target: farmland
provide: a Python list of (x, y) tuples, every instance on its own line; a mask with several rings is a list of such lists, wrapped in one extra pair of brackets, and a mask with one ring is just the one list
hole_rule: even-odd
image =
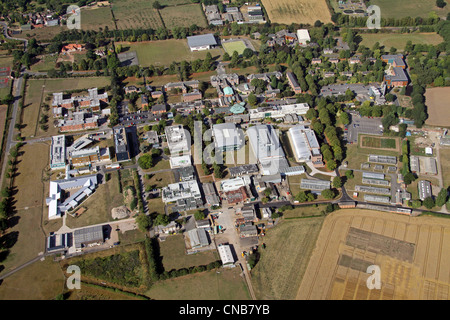
[(427, 108), (428, 118), (426, 121), (426, 124), (436, 126), (450, 126), (450, 114), (447, 109), (448, 109), (447, 105), (441, 101), (449, 101), (450, 97), (450, 88), (446, 87), (437, 88), (433, 88), (427, 89), (425, 95)]
[(389, 34), (383, 33), (384, 34), (361, 34), (362, 38), (361, 44), (370, 48), (377, 42), (388, 50), (392, 47), (396, 47), (399, 51), (403, 51), (408, 41), (410, 41), (414, 44), (427, 44), (436, 45), (443, 42), (443, 38), (436, 33), (422, 33), (400, 34), (393, 33)]
[[(296, 297), (298, 299), (347, 299), (366, 300), (441, 299), (448, 300), (450, 293), (450, 257), (444, 253), (449, 250), (450, 238), (450, 220), (433, 217), (410, 217), (390, 213), (356, 209), (346, 209), (330, 214), (325, 220), (314, 250)], [(381, 290), (368, 290), (366, 283), (368, 276), (366, 270), (369, 265), (378, 265), (381, 270)]]
[(159, 15), (157, 10), (153, 8), (153, 1), (137, 0), (138, 1), (120, 0), (115, 0), (112, 5), (112, 11), (116, 20), (116, 24), (118, 29), (123, 29), (152, 28), (156, 29), (163, 26), (163, 23)]
[[(258, 299), (294, 299), (296, 295), (311, 254), (312, 253), (324, 219), (323, 217), (293, 220), (284, 220), (275, 228), (267, 231), (264, 241), (267, 247), (260, 250), (261, 254), (260, 260), (252, 271), (252, 281), (255, 292)], [(282, 265), (279, 261), (283, 261)]]
[(297, 23), (309, 24), (313, 25), (318, 20), (324, 23), (331, 22), (331, 15), (325, 0), (315, 1), (317, 0), (262, 0), (262, 2), (271, 22), (274, 23), (286, 24)]
[(223, 50), (219, 48), (206, 51), (195, 52), (191, 52), (187, 44), (187, 39), (171, 39), (169, 40), (144, 42), (138, 43), (117, 43), (122, 45), (123, 49), (128, 47), (128, 51), (136, 51), (140, 65), (144, 67), (152, 65), (165, 66), (170, 65), (174, 60), (179, 62), (184, 60), (191, 61), (198, 59), (204, 59), (207, 53), (210, 52), (213, 58), (223, 55)]
[(386, 0), (372, 0), (370, 3), (373, 5), (378, 5), (380, 8), (382, 17), (387, 18), (400, 18), (409, 16), (412, 17), (418, 17), (427, 18), (430, 12), (434, 11), (437, 15), (441, 17), (445, 17), (450, 10), (448, 5), (441, 9), (440, 9), (435, 5), (436, 1), (434, 0), (398, 0), (394, 1)]
[(172, 6), (168, 6), (160, 10), (161, 17), (163, 17), (164, 24), (166, 28), (171, 29), (175, 27), (188, 27), (194, 24), (200, 27), (207, 27), (207, 22), (205, 18), (200, 4), (188, 4), (186, 5)]

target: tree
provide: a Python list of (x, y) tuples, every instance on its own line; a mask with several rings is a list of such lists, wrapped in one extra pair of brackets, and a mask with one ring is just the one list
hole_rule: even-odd
[(354, 177), (353, 170), (347, 170), (345, 173), (347, 179), (353, 179)]
[(326, 189), (322, 191), (321, 194), (325, 199), (333, 199), (336, 195), (334, 190), (330, 189)]
[(251, 106), (255, 106), (257, 104), (258, 100), (255, 94), (251, 93), (250, 93), (248, 97), (248, 102)]
[(342, 187), (343, 182), (341, 178), (342, 177), (337, 176), (333, 179), (333, 183), (332, 183), (334, 188), (338, 188)]
[(158, 10), (162, 9), (162, 5), (157, 1), (156, 0), (153, 4), (153, 8)]
[(243, 57), (247, 59), (251, 58), (252, 57), (254, 53), (252, 49), (248, 48), (244, 49), (243, 53)]
[(441, 207), (447, 202), (448, 196), (448, 190), (446, 188), (442, 188), (438, 194), (438, 196), (436, 198), (436, 206)]
[(414, 208), (418, 208), (422, 206), (422, 201), (418, 199), (414, 200), (411, 203), (411, 207)]
[(440, 8), (444, 8), (446, 6), (446, 2), (443, 0), (436, 0), (436, 6)]
[(427, 209), (431, 209), (435, 206), (435, 202), (433, 198), (432, 197), (428, 197), (424, 199), (423, 204)]
[(138, 162), (139, 166), (143, 169), (148, 169), (152, 167), (153, 167), (153, 159), (152, 155), (147, 153), (148, 154), (145, 154), (140, 157), (139, 158)]
[(142, 213), (138, 215), (135, 220), (140, 231), (145, 232), (152, 226), (152, 221), (151, 217), (143, 213)]
[(201, 220), (205, 219), (205, 215), (203, 211), (201, 210), (197, 210), (194, 214), (195, 221), (196, 220)]
[(170, 221), (168, 216), (164, 214), (158, 214), (155, 219), (154, 222), (155, 225), (163, 225), (163, 226), (167, 225)]

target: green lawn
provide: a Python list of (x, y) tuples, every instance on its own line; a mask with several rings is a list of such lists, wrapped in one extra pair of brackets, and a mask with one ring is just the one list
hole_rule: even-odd
[(427, 18), (430, 12), (434, 11), (438, 16), (443, 17), (447, 15), (450, 10), (449, 5), (446, 0), (447, 4), (442, 10), (435, 5), (436, 1), (434, 0), (394, 0), (396, 1), (388, 0), (372, 0), (369, 2), (373, 5), (378, 5), (381, 10), (381, 16), (385, 18), (394, 18), (398, 19), (404, 17), (410, 16), (411, 17), (418, 17)]
[(363, 136), (362, 139), (362, 145), (363, 147), (376, 148), (384, 148), (395, 149), (396, 147), (396, 140), (391, 138), (383, 138), (368, 136)]
[(168, 39), (170, 40), (144, 42), (138, 43), (117, 43), (122, 45), (123, 49), (129, 47), (129, 51), (136, 51), (140, 65), (145, 67), (151, 65), (168, 66), (174, 61), (180, 62), (184, 60), (191, 61), (198, 59), (204, 59), (207, 53), (210, 52), (213, 58), (219, 58), (223, 53), (223, 49), (219, 48), (196, 52), (191, 52), (187, 44), (187, 39)]
[(245, 49), (247, 48), (244, 42), (242, 41), (235, 41), (233, 42), (228, 42), (222, 43), (222, 45), (226, 51), (230, 56), (235, 52), (233, 51), (237, 51), (239, 55), (242, 55)]
[(379, 33), (377, 34), (361, 34), (363, 40), (362, 40), (361, 44), (370, 48), (377, 42), (388, 50), (392, 47), (396, 47), (399, 51), (403, 51), (408, 41), (412, 41), (413, 44), (428, 44), (436, 45), (443, 42), (443, 38), (436, 33), (423, 33), (401, 34), (393, 34)]
[(58, 57), (57, 55), (52, 56), (48, 55), (47, 55), (40, 57), (39, 61), (31, 66), (31, 71), (36, 72), (46, 72), (52, 69), (55, 69), (56, 61)]
[(95, 192), (80, 205), (87, 209), (83, 214), (75, 218), (67, 214), (67, 225), (72, 228), (75, 228), (112, 221), (111, 210), (115, 207), (123, 205), (124, 199), (119, 189), (119, 184), (117, 176), (117, 172), (111, 172), (111, 179), (104, 184), (99, 185)]

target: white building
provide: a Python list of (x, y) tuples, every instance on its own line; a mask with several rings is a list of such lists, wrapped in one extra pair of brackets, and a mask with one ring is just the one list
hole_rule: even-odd
[(249, 109), (250, 120), (260, 120), (266, 118), (270, 118), (279, 119), (284, 117), (289, 114), (304, 115), (306, 114), (310, 107), (307, 103), (298, 103), (294, 104), (282, 105), (277, 106), (265, 107), (261, 107), (254, 109)]
[(166, 137), (168, 146), (171, 154), (181, 152), (185, 153), (190, 154), (190, 133), (184, 129), (182, 125), (177, 125), (173, 126), (169, 126), (165, 128)]
[(53, 136), (52, 139), (51, 147), (50, 152), (50, 165), (51, 169), (61, 169), (65, 167), (66, 153), (65, 140), (65, 136), (63, 135), (59, 135), (57, 136)]
[(249, 176), (247, 175), (243, 175), (245, 176), (242, 176), (230, 179), (224, 180), (221, 181), (221, 187), (222, 191), (227, 192), (237, 190), (242, 187), (243, 187), (247, 186), (251, 184), (251, 180)]
[(213, 125), (213, 131), (212, 133), (214, 137), (215, 147), (223, 151), (237, 150), (241, 148), (243, 144), (244, 139), (243, 132), (239, 129), (238, 129), (234, 123), (224, 123), (218, 124)]
[(204, 35), (200, 35), (187, 37), (188, 45), (191, 51), (199, 51), (208, 50), (216, 46), (217, 46), (217, 42), (213, 34), (206, 34)]
[(228, 267), (234, 265), (234, 263), (235, 261), (229, 245), (221, 244), (219, 244), (217, 248), (218, 248), (219, 255), (221, 259), (222, 263), (224, 267)]
[(247, 129), (247, 134), (249, 139), (250, 147), (255, 157), (259, 163), (262, 175), (272, 175), (280, 172), (289, 166), (282, 147), (273, 126), (269, 125), (256, 125)]
[(172, 202), (176, 202), (177, 200), (188, 199), (188, 198), (201, 199), (201, 195), (199, 186), (197, 180), (189, 180), (191, 181), (186, 181), (170, 184), (166, 187), (162, 188), (162, 199), (164, 203)]
[(190, 155), (186, 155), (182, 156), (170, 157), (170, 166), (172, 169), (184, 167), (193, 165), (192, 164)]
[(297, 38), (300, 45), (307, 45), (307, 43), (311, 40), (310, 37), (309, 33), (307, 29), (298, 29), (297, 32)]
[[(90, 175), (77, 178), (67, 178), (63, 180), (50, 181), (49, 196), (46, 200), (46, 203), (49, 207), (49, 219), (61, 218), (62, 214), (77, 207), (83, 200), (94, 192), (97, 185), (97, 175)], [(73, 193), (67, 198), (64, 199), (65, 191), (77, 189), (77, 191)]]

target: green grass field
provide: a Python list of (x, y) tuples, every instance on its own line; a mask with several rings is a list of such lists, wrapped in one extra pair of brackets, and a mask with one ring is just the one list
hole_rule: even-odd
[(164, 268), (167, 271), (174, 269), (188, 268), (194, 266), (206, 265), (219, 259), (220, 259), (216, 251), (215, 250), (211, 251), (199, 252), (199, 253), (187, 255), (185, 251), (185, 243), (183, 235), (175, 235), (173, 236), (169, 236), (164, 242), (159, 242), (160, 250), (160, 254)]
[(389, 50), (392, 47), (396, 47), (399, 51), (403, 51), (408, 41), (412, 41), (413, 44), (427, 44), (436, 45), (443, 42), (443, 38), (436, 33), (423, 33), (401, 34), (384, 34), (380, 33), (378, 34), (361, 34), (363, 40), (360, 44), (370, 48), (377, 42), (382, 46)]
[(31, 66), (31, 71), (36, 72), (46, 72), (52, 69), (55, 69), (55, 67), (58, 56), (56, 55), (53, 56), (45, 55), (36, 63)]
[(123, 49), (129, 47), (129, 51), (136, 51), (140, 65), (144, 67), (152, 65), (164, 66), (168, 66), (174, 61), (180, 62), (184, 60), (191, 61), (198, 59), (204, 59), (207, 53), (210, 52), (213, 58), (219, 57), (223, 54), (223, 50), (219, 48), (206, 51), (191, 52), (187, 44), (187, 39), (168, 39), (170, 40), (144, 42), (138, 43), (116, 43), (122, 45)]
[[(9, 55), (5, 54), (1, 54), (3, 55), (0, 55), (0, 67), (8, 67), (12, 68), (13, 57)], [(0, 99), (3, 99), (9, 92), (10, 94), (11, 85), (11, 81), (9, 78), (8, 83), (5, 88), (0, 88)]]
[(446, 6), (442, 10), (435, 5), (436, 1), (434, 0), (398, 0), (394, 1), (390, 0), (373, 0), (369, 2), (373, 5), (378, 5), (381, 10), (381, 16), (385, 18), (400, 18), (409, 16), (412, 17), (419, 17), (419, 16), (424, 18), (428, 17), (429, 13), (433, 11), (439, 16), (442, 17), (446, 16), (450, 10), (448, 2)]
[(396, 142), (396, 140), (391, 138), (383, 138), (367, 136), (363, 136), (362, 139), (362, 145), (363, 147), (376, 148), (380, 148), (384, 149), (385, 148), (394, 149), (397, 147)]
[(108, 7), (98, 7), (93, 9), (89, 8), (83, 8), (81, 12), (81, 30), (99, 30), (100, 28), (105, 29), (106, 26), (111, 30), (115, 28), (113, 18), (111, 13), (111, 9)]
[(225, 269), (213, 270), (166, 280), (158, 282), (151, 287), (145, 294), (152, 299), (159, 300), (245, 300), (249, 300), (250, 297), (243, 279), (240, 276), (240, 268), (234, 268), (230, 270)]
[(96, 191), (80, 205), (87, 208), (87, 209), (84, 213), (76, 218), (69, 215), (67, 217), (67, 225), (73, 228), (75, 228), (95, 224), (112, 221), (111, 213), (111, 209), (123, 205), (124, 199), (119, 189), (119, 185), (117, 177), (117, 172), (111, 172), (111, 179), (104, 184), (99, 185)]
[(204, 15), (200, 4), (194, 4), (190, 3), (192, 4), (164, 7), (160, 12), (162, 18), (167, 29), (171, 29), (175, 27), (188, 27), (194, 24), (200, 27), (206, 27), (207, 23), (206, 19)]
[(65, 278), (61, 269), (58, 263), (53, 261), (52, 257), (47, 257), (45, 261), (39, 261), (15, 273), (8, 278), (4, 279), (0, 287), (0, 300), (50, 300), (55, 298), (58, 294), (62, 293)]
[(242, 41), (234, 41), (232, 42), (228, 42), (222, 43), (222, 45), (223, 47), (230, 56), (235, 52), (233, 51), (237, 51), (239, 55), (242, 55), (245, 49), (247, 48), (244, 42)]

